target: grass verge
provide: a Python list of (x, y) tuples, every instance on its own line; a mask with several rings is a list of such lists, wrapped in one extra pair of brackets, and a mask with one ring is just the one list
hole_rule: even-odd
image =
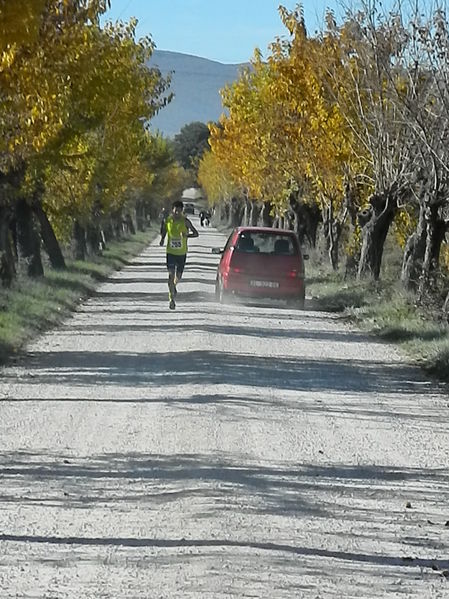
[(398, 346), (410, 360), (420, 366), (441, 381), (449, 381), (449, 330), (448, 323), (441, 320), (434, 311), (416, 305), (414, 296), (403, 289), (397, 279), (385, 279), (379, 282), (365, 281), (346, 281), (341, 274), (322, 271), (314, 272), (313, 266), (307, 279), (307, 294), (311, 299), (308, 304), (315, 309), (340, 313), (362, 329)]
[(66, 260), (67, 270), (57, 271), (47, 268), (44, 277), (36, 280), (19, 277), (10, 289), (0, 289), (0, 363), (4, 363), (19, 352), (28, 341), (58, 324), (81, 302), (92, 294), (100, 282), (105, 281), (112, 272), (119, 270), (142, 251), (157, 236), (158, 230), (155, 226), (139, 233), (121, 241), (111, 242), (101, 256), (91, 257), (85, 261)]

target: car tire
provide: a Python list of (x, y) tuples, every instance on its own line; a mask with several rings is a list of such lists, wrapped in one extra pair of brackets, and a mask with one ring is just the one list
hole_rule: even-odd
[(219, 302), (220, 295), (219, 282), (218, 277), (215, 282), (215, 298), (216, 302)]
[(287, 304), (292, 307), (301, 310), (303, 310), (305, 305), (305, 300), (304, 296), (299, 296), (301, 297), (291, 298), (287, 300)]
[(223, 287), (223, 285), (221, 279), (217, 279), (215, 287), (215, 293), (216, 301), (222, 304), (226, 303), (227, 295), (228, 295), (226, 291)]

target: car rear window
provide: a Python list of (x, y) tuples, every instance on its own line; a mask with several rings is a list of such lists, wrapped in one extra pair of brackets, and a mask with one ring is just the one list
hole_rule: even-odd
[(295, 239), (292, 235), (260, 232), (247, 232), (243, 231), (239, 236), (235, 247), (239, 251), (251, 253), (258, 253), (278, 255), (297, 255), (298, 251)]

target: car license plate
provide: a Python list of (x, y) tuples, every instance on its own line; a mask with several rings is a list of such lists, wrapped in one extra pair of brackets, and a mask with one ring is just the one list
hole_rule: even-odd
[(280, 287), (278, 282), (269, 281), (251, 280), (250, 282), (250, 286), (255, 287), (276, 288)]

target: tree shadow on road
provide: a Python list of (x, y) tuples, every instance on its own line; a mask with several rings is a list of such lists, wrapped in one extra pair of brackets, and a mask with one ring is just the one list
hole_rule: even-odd
[[(109, 537), (25, 534), (3, 528), (0, 541), (26, 544), (116, 546), (131, 548), (155, 547), (176, 550), (186, 547), (254, 550), (254, 560), (261, 551), (284, 557), (291, 555), (312, 559), (315, 567), (317, 559), (330, 560), (332, 573), (350, 566), (354, 569), (379, 567), (375, 574), (385, 576), (385, 568), (400, 568), (402, 576), (415, 577), (421, 568), (442, 572), (449, 568), (448, 541), (442, 534), (444, 521), (430, 522), (424, 510), (407, 513), (404, 502), (411, 497), (422, 505), (442, 505), (449, 501), (449, 475), (445, 469), (389, 467), (377, 465), (342, 465), (254, 462), (248, 455), (204, 454), (147, 455), (142, 453), (106, 454), (83, 457), (25, 452), (5, 453), (0, 454), (0, 473), (3, 483), (0, 493), (3, 509), (14, 504), (73, 510), (109, 509), (120, 517), (125, 509), (162, 509), (169, 513), (172, 506), (179, 502), (188, 507), (189, 522), (197, 522), (197, 530), (208, 529), (203, 520), (223, 518), (228, 522), (226, 538), (208, 536), (165, 538), (163, 534), (149, 537), (131, 536)], [(263, 518), (267, 516), (288, 517), (290, 526), (289, 542), (274, 541), (269, 530), (236, 524), (251, 515)], [(379, 551), (356, 551), (354, 547), (369, 547), (372, 540)], [(314, 543), (314, 533), (326, 541), (325, 546)], [(444, 558), (428, 557), (436, 548)], [(309, 543), (302, 542), (305, 535)]]
[[(181, 385), (214, 385), (221, 384), (283, 390), (359, 393), (423, 393), (423, 386), (414, 369), (404, 365), (378, 361), (335, 359), (321, 359), (302, 357), (265, 356), (208, 350), (136, 353), (132, 352), (94, 351), (61, 351), (28, 352), (27, 366), (34, 376), (29, 384), (51, 384), (55, 382), (73, 387), (92, 385), (128, 385), (133, 387), (159, 385), (163, 376), (165, 387)], [(7, 373), (4, 378), (15, 377), (14, 373)]]

